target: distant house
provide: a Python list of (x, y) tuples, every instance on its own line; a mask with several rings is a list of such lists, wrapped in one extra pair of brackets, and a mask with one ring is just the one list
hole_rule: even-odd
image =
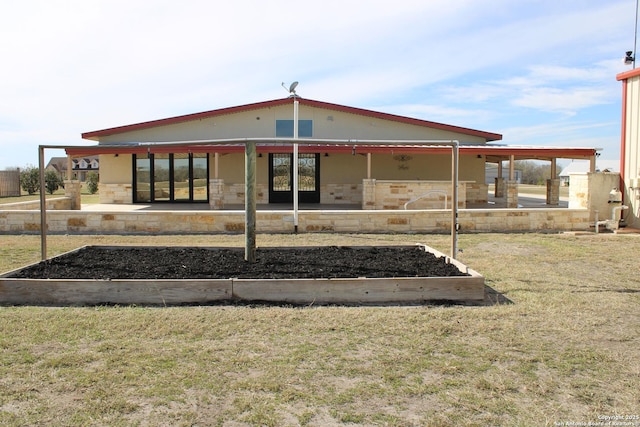
[[(78, 181), (85, 182), (88, 172), (99, 172), (99, 156), (95, 155), (96, 156), (89, 156), (81, 158), (76, 158), (72, 159), (72, 171), (71, 178)], [(44, 170), (54, 170), (63, 181), (69, 179), (68, 170), (68, 157), (52, 157)]]

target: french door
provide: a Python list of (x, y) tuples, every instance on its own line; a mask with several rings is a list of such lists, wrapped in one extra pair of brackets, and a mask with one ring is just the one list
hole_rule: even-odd
[[(293, 153), (269, 153), (269, 203), (293, 203)], [(320, 203), (320, 169), (319, 164), (320, 158), (320, 154), (316, 153), (306, 154), (298, 154), (298, 199), (299, 203)]]
[(165, 154), (134, 155), (134, 202), (208, 202), (208, 158), (206, 154), (181, 153)]

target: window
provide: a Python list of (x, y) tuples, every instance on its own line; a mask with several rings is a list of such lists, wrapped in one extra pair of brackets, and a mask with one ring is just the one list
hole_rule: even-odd
[[(294, 128), (293, 130), (294, 120), (276, 120), (276, 137), (294, 137)], [(313, 136), (312, 132), (312, 128), (313, 120), (298, 120), (298, 136), (301, 138), (310, 138)]]
[(157, 153), (155, 154), (134, 154), (134, 202), (208, 202), (208, 155), (204, 153), (173, 153), (169, 154)]

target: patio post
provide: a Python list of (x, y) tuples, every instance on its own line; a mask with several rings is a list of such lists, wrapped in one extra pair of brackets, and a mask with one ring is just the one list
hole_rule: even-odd
[(45, 173), (44, 146), (39, 146), (39, 178), (40, 190), (39, 188), (40, 196), (40, 223), (41, 245), (41, 260), (47, 260), (47, 221), (46, 216)]
[(256, 260), (256, 141), (247, 141), (245, 144), (245, 261), (254, 263)]

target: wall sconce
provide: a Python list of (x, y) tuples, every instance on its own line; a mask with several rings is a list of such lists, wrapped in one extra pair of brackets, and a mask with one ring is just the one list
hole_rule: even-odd
[(261, 158), (263, 157), (263, 154), (262, 153), (258, 153), (258, 157)]
[(117, 152), (114, 156), (114, 157), (118, 157), (119, 155)]
[(324, 157), (329, 157), (329, 155), (330, 154), (326, 153), (325, 152)]

